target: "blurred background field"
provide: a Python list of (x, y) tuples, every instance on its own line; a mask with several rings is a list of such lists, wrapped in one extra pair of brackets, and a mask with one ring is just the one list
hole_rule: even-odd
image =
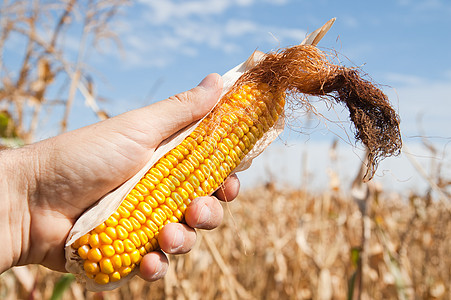
[(343, 64), (360, 68), (386, 92), (400, 114), (404, 145), (402, 156), (383, 160), (373, 181), (367, 184), (360, 184), (362, 147), (354, 144), (348, 118), (341, 108), (331, 109), (318, 102), (317, 108), (328, 120), (317, 120), (306, 114), (292, 115), (296, 121), (249, 169), (240, 175), (243, 187), (238, 200), (225, 205), (225, 224), (211, 232), (200, 232), (196, 248), (189, 254), (171, 258), (170, 270), (164, 280), (149, 284), (137, 278), (119, 290), (102, 293), (87, 292), (70, 277), (38, 266), (19, 267), (0, 275), (0, 299), (205, 299), (451, 299), (451, 226), (449, 129), (451, 125), (451, 64), (449, 30), (451, 26), (451, 4), (445, 0), (405, 0), (369, 2), (357, 1), (255, 1), (251, 0), (145, 1), (106, 0), (78, 1), (1, 1), (0, 6), (0, 148), (18, 147), (146, 105), (193, 87), (209, 72), (222, 73), (246, 59), (255, 49), (267, 51), (299, 43), (306, 35), (334, 16), (338, 20), (319, 46)]
[[(270, 181), (264, 185), (243, 191), (237, 200), (224, 205), (226, 213), (224, 223), (212, 232), (199, 232), (196, 246), (189, 254), (170, 257), (170, 267), (165, 279), (149, 284), (138, 277), (116, 291), (97, 293), (87, 292), (78, 284), (72, 281), (69, 286), (62, 285), (63, 299), (313, 299), (450, 299), (451, 259), (449, 252), (451, 245), (451, 222), (449, 201), (443, 202), (431, 197), (430, 193), (403, 195), (386, 193), (382, 187), (370, 185), (366, 193), (362, 187), (355, 186), (354, 197), (348, 195), (336, 180), (331, 179), (329, 186), (320, 194), (313, 194), (301, 189), (276, 189)], [(61, 281), (74, 279), (38, 266), (29, 266), (4, 273), (0, 278), (0, 296), (4, 299), (48, 299), (59, 289)]]

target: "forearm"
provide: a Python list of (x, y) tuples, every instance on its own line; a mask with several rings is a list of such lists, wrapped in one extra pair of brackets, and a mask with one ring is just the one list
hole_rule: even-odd
[(31, 172), (33, 167), (28, 163), (30, 152), (28, 148), (16, 149), (0, 151), (0, 224), (0, 229), (3, 238), (0, 248), (0, 273), (3, 272), (13, 266), (23, 263), (29, 248), (29, 244), (28, 240), (30, 225), (30, 217), (28, 205), (29, 185), (29, 177), (27, 173)]

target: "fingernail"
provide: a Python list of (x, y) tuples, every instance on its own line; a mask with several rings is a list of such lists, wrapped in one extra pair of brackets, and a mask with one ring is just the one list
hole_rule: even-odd
[(207, 76), (199, 83), (199, 87), (200, 86), (207, 89), (211, 88), (216, 87), (218, 79), (216, 75), (211, 74)]
[(171, 245), (171, 249), (172, 251), (176, 250), (182, 246), (184, 242), (184, 237), (183, 232), (179, 229), (177, 229), (174, 235), (174, 237)]
[(162, 275), (163, 269), (163, 265), (160, 261), (159, 264), (157, 268), (156, 267), (156, 271), (153, 275), (152, 278), (156, 280), (161, 278), (163, 274)]
[(197, 221), (197, 225), (202, 225), (206, 223), (210, 220), (211, 215), (211, 211), (209, 207), (207, 205), (203, 205), (199, 214), (198, 220)]

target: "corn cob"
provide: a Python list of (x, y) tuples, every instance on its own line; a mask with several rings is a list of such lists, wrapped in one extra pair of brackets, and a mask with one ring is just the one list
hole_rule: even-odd
[(212, 194), (235, 168), (251, 157), (249, 152), (264, 135), (273, 130), (278, 119), (284, 115), (285, 101), (308, 110), (313, 110), (304, 94), (330, 98), (347, 106), (357, 131), (356, 138), (362, 141), (368, 149), (369, 172), (371, 177), (380, 158), (398, 153), (401, 146), (398, 117), (384, 94), (370, 83), (360, 78), (356, 71), (329, 63), (324, 54), (312, 45), (298, 45), (279, 52), (265, 55), (264, 59), (242, 75), (222, 98), (217, 105), (197, 126), (192, 133), (158, 160), (125, 197), (118, 208), (102, 223), (70, 244), (69, 258), (76, 256), (77, 270), (82, 269), (92, 289), (101, 290), (117, 287), (116, 283), (134, 271), (145, 254), (158, 249), (158, 234), (168, 222), (183, 222), (185, 211), (190, 202), (197, 197)]
[(267, 130), (274, 125), (283, 110), (285, 99), (284, 94), (271, 88), (267, 83), (254, 84), (250, 83), (237, 88), (227, 94), (216, 107), (183, 142), (170, 151), (154, 165), (125, 198), (117, 210), (104, 222), (76, 241), (72, 246), (84, 261), (83, 266), (87, 276), (99, 284), (105, 284), (117, 281), (126, 276), (138, 265), (145, 254), (158, 249), (157, 235), (168, 222), (182, 222), (185, 210), (192, 200), (200, 196), (208, 195), (214, 192)]

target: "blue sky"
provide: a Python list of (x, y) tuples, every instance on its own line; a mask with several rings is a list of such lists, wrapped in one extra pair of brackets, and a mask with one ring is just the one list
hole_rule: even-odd
[[(446, 0), (422, 0), (341, 1), (329, 0), (197, 0), (193, 1), (171, 0), (139, 0), (123, 9), (113, 25), (114, 30), (121, 40), (121, 50), (111, 44), (103, 45), (101, 54), (88, 53), (90, 69), (97, 84), (97, 93), (109, 100), (100, 104), (111, 116), (152, 103), (193, 87), (205, 76), (212, 72), (223, 73), (243, 61), (256, 49), (266, 52), (299, 43), (307, 33), (316, 29), (332, 17), (336, 17), (336, 22), (319, 46), (326, 51), (337, 51), (340, 62), (351, 67), (359, 67), (388, 94), (401, 117), (404, 143), (418, 150), (419, 135), (427, 136), (439, 147), (441, 156), (446, 157), (446, 144), (450, 141), (451, 109), (451, 2)], [(341, 128), (320, 122), (301, 136), (289, 131), (281, 139), (286, 143), (297, 143), (305, 146), (317, 142), (326, 148), (337, 135), (346, 141), (346, 137)], [(84, 105), (81, 96), (69, 121), (69, 128), (75, 128), (95, 122), (96, 118)], [(415, 171), (410, 167), (390, 165), (386, 169), (382, 166), (381, 174), (394, 173), (400, 168), (404, 171), (387, 179), (415, 184), (408, 175)], [(354, 164), (350, 170), (354, 170), (359, 161), (357, 153), (345, 142), (342, 151), (353, 153), (349, 158)], [(339, 107), (328, 115), (333, 119), (347, 121), (347, 114)], [(430, 153), (418, 152), (413, 154), (420, 159), (425, 156), (429, 161)], [(54, 134), (50, 128), (41, 132), (42, 137)], [(327, 158), (318, 158), (324, 162), (321, 168), (328, 168)], [(437, 157), (449, 167), (449, 162)], [(344, 129), (350, 129), (345, 122)]]
[(208, 73), (216, 72), (221, 74), (247, 58), (253, 50), (258, 49), (264, 52), (299, 43), (307, 33), (312, 31), (331, 18), (336, 17), (337, 21), (319, 46), (326, 50), (336, 50), (345, 65), (361, 67), (362, 71), (369, 74), (373, 80), (381, 85), (401, 114), (404, 134), (408, 136), (417, 135), (420, 128), (416, 126), (419, 118), (423, 118), (423, 126), (428, 136), (447, 136), (447, 126), (440, 126), (448, 120), (446, 113), (451, 107), (450, 95), (451, 83), (451, 5), (450, 1), (411, 1), (407, 0), (385, 1), (291, 1), (287, 0), (271, 1), (242, 0), (166, 1), (141, 0), (135, 5), (126, 8), (114, 28), (122, 40), (122, 54), (114, 48), (104, 50), (103, 55), (91, 57), (92, 65), (104, 76), (105, 84), (99, 92), (111, 100), (107, 108), (113, 115), (159, 100), (194, 86)]

